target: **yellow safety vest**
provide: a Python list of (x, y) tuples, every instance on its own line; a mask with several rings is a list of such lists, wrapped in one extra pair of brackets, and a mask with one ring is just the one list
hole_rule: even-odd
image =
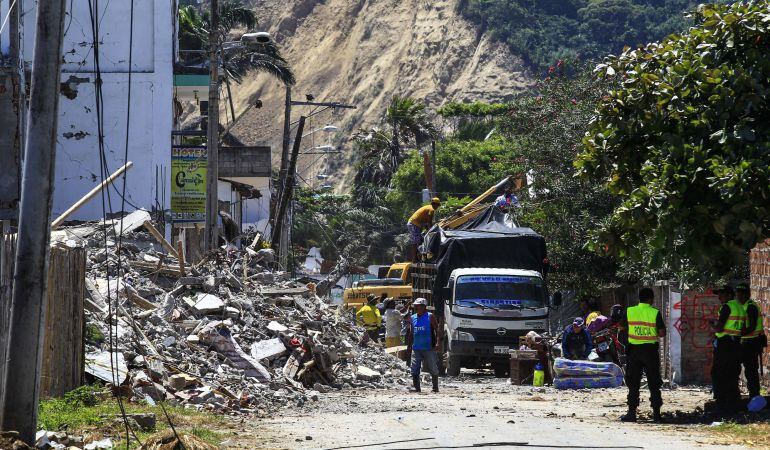
[(740, 337), (742, 333), (742, 329), (746, 318), (746, 313), (742, 305), (737, 300), (733, 299), (726, 303), (730, 309), (730, 314), (725, 324), (722, 332), (715, 333), (717, 338), (720, 338), (726, 336), (733, 336)]
[(359, 324), (364, 326), (368, 330), (375, 330), (379, 328), (381, 323), (381, 316), (378, 309), (375, 306), (365, 305), (356, 313), (357, 319)]
[(743, 341), (761, 336), (764, 332), (763, 318), (761, 310), (757, 304), (753, 300), (749, 299), (743, 307), (746, 312), (745, 320), (748, 322), (748, 316), (747, 312), (750, 305), (753, 305), (757, 308), (758, 312), (757, 322), (754, 330), (753, 330), (748, 334), (742, 337)]
[(629, 344), (639, 345), (644, 344), (654, 344), (658, 342), (658, 336), (656, 322), (657, 316), (659, 312), (657, 309), (646, 303), (640, 303), (636, 306), (627, 308), (628, 332), (628, 340)]

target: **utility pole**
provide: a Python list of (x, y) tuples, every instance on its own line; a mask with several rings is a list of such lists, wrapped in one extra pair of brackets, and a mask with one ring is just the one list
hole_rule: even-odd
[(271, 201), (270, 219), (274, 226), (278, 207), (284, 188), (288, 165), (290, 141), (291, 121), (291, 86), (287, 84), (285, 87), (285, 100), (284, 123), (282, 149), (278, 182), (274, 201)]
[(218, 56), (219, 42), (219, 0), (211, 0), (211, 17), (209, 35), (209, 62), (210, 76), (208, 110), (207, 143), (207, 166), (206, 207), (206, 218), (204, 234), (204, 250), (208, 252), (218, 248), (218, 229), (217, 225), (218, 213), (218, 176), (219, 102)]
[(34, 49), (24, 163), (12, 300), (9, 351), (3, 386), (2, 413), (2, 430), (17, 431), (24, 442), (35, 445), (43, 339), (52, 200), (58, 115), (58, 106), (64, 18), (66, 0), (48, 0), (37, 3), (36, 39)]
[(284, 227), (284, 219), (291, 200), (293, 195), (293, 189), (295, 184), (296, 166), (302, 139), (302, 134), (304, 130), (305, 116), (301, 116), (298, 124), (297, 133), (292, 150), (290, 160), (287, 166), (287, 174), (285, 179), (283, 191), (279, 199), (279, 203), (276, 208), (276, 215), (272, 231), (271, 243), (274, 250), (278, 253), (281, 258), (285, 257), (285, 253), (281, 251), (281, 242), (283, 238), (288, 236)]

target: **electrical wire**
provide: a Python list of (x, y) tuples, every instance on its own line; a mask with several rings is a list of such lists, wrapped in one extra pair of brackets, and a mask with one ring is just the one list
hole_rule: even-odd
[[(103, 82), (100, 68), (99, 51), (99, 22), (96, 18), (99, 6), (98, 0), (88, 0), (91, 26), (95, 77), (95, 105), (97, 120), (98, 145), (100, 166), (100, 176), (103, 183), (107, 177), (106, 153), (104, 143), (104, 110), (102, 86)], [(116, 304), (113, 310), (110, 286), (109, 265), (108, 257), (106, 278), (107, 284), (108, 321), (108, 335), (110, 350), (110, 364), (113, 386), (119, 386), (116, 368), (115, 353), (118, 336), (119, 302), (116, 294)], [(128, 450), (130, 443), (130, 435), (142, 445), (129, 423), (119, 388), (116, 396), (126, 432), (126, 449)], [(102, 206), (103, 214), (106, 221), (108, 209), (112, 215), (112, 203), (108, 190), (101, 190)], [(103, 241), (105, 252), (108, 251), (107, 234), (105, 232)], [(116, 281), (116, 286), (121, 282), (118, 271), (118, 277)], [(115, 322), (114, 330), (111, 320), (114, 316)]]

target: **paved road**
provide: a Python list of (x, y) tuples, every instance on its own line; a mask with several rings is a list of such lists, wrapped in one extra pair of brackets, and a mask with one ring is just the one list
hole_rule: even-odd
[[(231, 448), (366, 449), (442, 449), (461, 448), (490, 449), (539, 448), (634, 448), (659, 449), (722, 448), (703, 425), (655, 425), (646, 420), (636, 424), (622, 424), (616, 419), (624, 410), (625, 389), (587, 391), (557, 391), (550, 388), (535, 389), (530, 387), (512, 386), (500, 380), (486, 379), (466, 379), (446, 382), (440, 395), (422, 393), (417, 395), (402, 391), (362, 391), (324, 395), (320, 401), (301, 411), (289, 410), (285, 414), (250, 425), (243, 435), (229, 440)], [(671, 391), (663, 394), (667, 404), (663, 411), (691, 411), (707, 397), (705, 393), (694, 391)]]

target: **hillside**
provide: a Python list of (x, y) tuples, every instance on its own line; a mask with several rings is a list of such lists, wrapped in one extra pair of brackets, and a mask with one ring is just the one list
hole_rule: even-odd
[[(343, 146), (344, 155), (328, 156), (331, 179), (327, 182), (342, 190), (349, 175), (352, 148), (348, 140), (353, 132), (379, 123), (393, 94), (414, 96), (435, 107), (449, 101), (475, 100), (498, 101), (513, 97), (530, 87), (533, 81), (521, 59), (512, 55), (507, 46), (478, 31), (476, 26), (459, 15), (454, 0), (253, 0), (249, 4), (258, 12), (261, 28), (269, 31), (279, 43), (282, 53), (293, 65), (298, 82), (294, 90), (294, 99), (304, 100), (306, 94), (312, 94), (317, 101), (337, 101), (356, 105), (358, 109), (317, 115), (307, 126), (311, 130), (330, 122), (341, 129), (334, 138), (334, 144)], [(274, 147), (274, 165), (279, 158), (283, 115), (283, 88), (264, 74), (246, 79), (242, 85), (233, 87), (236, 110), (242, 110), (251, 95), (263, 100), (263, 108), (249, 112), (233, 131), (238, 138), (247, 143), (267, 142)], [(308, 156), (300, 164), (300, 174), (310, 182), (321, 170), (323, 159), (311, 165), (316, 158)], [(303, 147), (330, 143), (328, 137), (316, 132)], [(311, 112), (308, 107), (296, 107), (293, 117)]]
[(609, 53), (617, 53), (625, 46), (634, 46), (657, 40), (669, 34), (684, 31), (690, 22), (685, 16), (685, 12), (693, 9), (701, 2), (692, 0), (459, 0), (458, 8), (463, 15), (498, 40), (507, 44), (513, 53), (520, 56), (534, 67), (542, 70), (552, 64), (558, 59), (589, 59), (600, 58)]

